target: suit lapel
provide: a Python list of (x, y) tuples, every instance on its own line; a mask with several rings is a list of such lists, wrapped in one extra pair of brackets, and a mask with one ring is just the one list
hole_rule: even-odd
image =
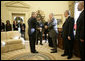
[(84, 9), (80, 14), (77, 20), (77, 24), (78, 23), (80, 18), (84, 12)]
[(70, 18), (68, 17), (65, 21), (63, 25), (64, 26), (68, 20)]

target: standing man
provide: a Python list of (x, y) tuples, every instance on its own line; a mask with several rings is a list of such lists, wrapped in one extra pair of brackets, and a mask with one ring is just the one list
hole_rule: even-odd
[(50, 14), (49, 15), (49, 20), (50, 18), (49, 22), (48, 27), (47, 27), (49, 31), (48, 33), (48, 37), (52, 39), (53, 47), (53, 49), (50, 49), (53, 51), (50, 53), (57, 53), (57, 36), (58, 32), (57, 27), (57, 21), (54, 17), (53, 13), (52, 13)]
[(13, 29), (14, 31), (18, 31), (18, 24), (14, 19), (13, 24)]
[(5, 31), (5, 25), (1, 20), (1, 32)]
[(79, 40), (80, 48), (79, 46), (80, 50), (81, 59), (84, 60), (84, 1), (80, 1), (78, 7), (78, 11), (81, 11), (80, 15), (77, 21), (77, 26), (76, 35), (76, 39)]
[(26, 27), (24, 23), (23, 24), (23, 19), (20, 23), (20, 29), (21, 35), (25, 40), (25, 29)]
[(36, 36), (36, 22), (37, 24), (36, 16), (37, 16), (36, 12), (32, 12), (31, 18), (29, 18), (28, 23), (29, 28), (28, 31), (29, 39), (30, 45), (31, 53), (38, 53), (35, 48)]
[(40, 39), (40, 45), (44, 45), (42, 43), (42, 34), (43, 24), (40, 17), (38, 15), (37, 20), (37, 26), (36, 24), (37, 30), (37, 37), (36, 44), (38, 44), (38, 39)]
[(65, 18), (66, 16), (66, 20), (63, 25), (63, 26), (62, 30), (63, 29), (62, 33), (62, 37), (64, 41), (64, 54), (60, 55), (63, 56), (68, 56), (67, 59), (71, 59), (72, 57), (73, 48), (74, 34), (73, 30), (74, 26), (74, 18), (70, 17), (70, 13), (69, 10), (66, 10), (64, 14)]
[(12, 31), (12, 25), (11, 25), (9, 20), (7, 20), (6, 23), (6, 31)]
[(46, 44), (48, 37), (48, 29), (45, 28), (47, 25), (48, 27), (48, 22), (45, 22), (44, 27), (44, 38)]

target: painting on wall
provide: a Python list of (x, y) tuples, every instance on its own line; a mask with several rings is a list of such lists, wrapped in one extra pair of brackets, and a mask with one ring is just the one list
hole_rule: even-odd
[(57, 25), (61, 24), (62, 23), (62, 19), (57, 19)]
[(63, 14), (57, 14), (53, 16), (56, 18), (57, 22), (58, 28), (61, 27), (61, 26), (63, 22)]

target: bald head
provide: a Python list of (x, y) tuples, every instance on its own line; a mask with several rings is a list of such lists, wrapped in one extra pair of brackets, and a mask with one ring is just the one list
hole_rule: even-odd
[(53, 13), (50, 13), (49, 16), (50, 19), (52, 19), (54, 15)]
[(80, 1), (78, 5), (78, 11), (82, 11), (80, 10), (84, 9), (84, 1)]

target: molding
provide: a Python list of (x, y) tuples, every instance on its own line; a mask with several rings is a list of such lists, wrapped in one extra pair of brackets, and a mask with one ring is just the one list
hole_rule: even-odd
[[(7, 7), (11, 7), (20, 8), (25, 8), (29, 9), (30, 7), (31, 6), (21, 1), (12, 1), (10, 2), (5, 3), (6, 8)], [(21, 4), (19, 6), (16, 4)]]

